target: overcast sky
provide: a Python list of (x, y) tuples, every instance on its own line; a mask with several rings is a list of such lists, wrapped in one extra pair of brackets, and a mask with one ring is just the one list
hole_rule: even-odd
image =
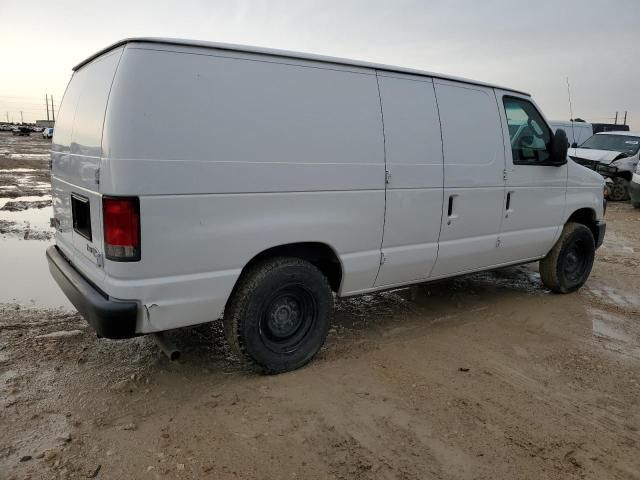
[(568, 120), (570, 116), (567, 95), (566, 76), (570, 79), (574, 116), (594, 122), (612, 121), (616, 111), (622, 116), (628, 109), (631, 127), (640, 130), (640, 0), (537, 0), (532, 2), (491, 0), (357, 1), (266, 0), (244, 1), (197, 1), (71, 0), (41, 1), (3, 0), (0, 12), (4, 41), (0, 51), (0, 120), (6, 120), (6, 111), (13, 120), (19, 120), (22, 109), (25, 122), (47, 117), (44, 102), (45, 93), (53, 94), (56, 104), (60, 101), (74, 65), (96, 51), (124, 37), (141, 36), (176, 37), (254, 45), (337, 56), (417, 68), (491, 82), (530, 92), (549, 119)]

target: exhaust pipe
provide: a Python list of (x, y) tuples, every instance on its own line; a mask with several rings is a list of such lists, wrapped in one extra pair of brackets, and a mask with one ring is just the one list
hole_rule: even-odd
[(181, 353), (174, 343), (167, 338), (164, 333), (161, 332), (153, 334), (153, 337), (157, 344), (170, 361), (177, 361), (180, 357)]

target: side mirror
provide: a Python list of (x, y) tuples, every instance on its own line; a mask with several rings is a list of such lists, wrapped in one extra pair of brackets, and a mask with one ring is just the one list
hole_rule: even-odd
[(575, 142), (571, 144), (571, 148), (578, 148), (578, 146), (577, 142)]
[(551, 153), (550, 163), (555, 166), (561, 166), (566, 164), (567, 162), (568, 145), (569, 145), (568, 139), (565, 131), (561, 129), (557, 129), (551, 140)]

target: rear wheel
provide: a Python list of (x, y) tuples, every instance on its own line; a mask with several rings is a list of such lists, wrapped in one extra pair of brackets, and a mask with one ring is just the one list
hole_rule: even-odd
[(591, 230), (584, 225), (576, 223), (567, 223), (559, 239), (547, 256), (540, 261), (540, 274), (544, 285), (552, 291), (558, 293), (570, 293), (583, 286), (590, 274), (595, 256), (595, 242)]
[(609, 197), (611, 201), (624, 201), (629, 199), (629, 181), (625, 179), (620, 177), (613, 178), (613, 184), (610, 189)]
[(228, 341), (237, 354), (267, 373), (279, 373), (300, 368), (313, 358), (323, 345), (328, 332), (333, 303), (333, 296), (326, 277), (312, 264), (302, 259), (281, 257), (267, 260), (252, 267), (241, 278), (225, 311), (224, 320), (224, 330)]

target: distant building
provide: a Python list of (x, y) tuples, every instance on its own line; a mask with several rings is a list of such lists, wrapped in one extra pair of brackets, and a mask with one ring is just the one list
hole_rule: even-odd
[(55, 122), (50, 120), (36, 120), (36, 126), (42, 127), (46, 128), (53, 127)]

